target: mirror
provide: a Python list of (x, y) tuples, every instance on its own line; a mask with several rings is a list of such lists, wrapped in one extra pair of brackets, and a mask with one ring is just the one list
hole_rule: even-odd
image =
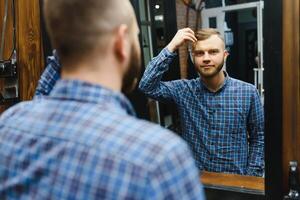
[[(262, 18), (263, 8), (263, 1), (239, 1), (243, 4), (238, 4), (233, 1), (207, 1), (201, 12), (202, 27), (208, 27), (217, 28), (225, 38), (226, 47), (230, 53), (226, 63), (226, 70), (231, 77), (250, 83), (255, 85), (259, 93), (260, 100), (263, 105), (264, 101), (263, 74)], [(144, 66), (147, 66), (151, 59), (155, 56), (168, 44), (175, 34), (177, 30), (172, 29), (175, 27), (184, 26), (186, 6), (181, 2), (161, 0), (143, 0), (138, 2), (136, 9), (138, 12), (138, 17), (140, 22), (141, 36), (141, 47), (143, 51)], [(180, 114), (174, 109), (176, 105), (169, 103), (164, 103), (148, 99), (148, 106), (150, 115), (148, 119), (155, 122), (180, 134), (182, 129), (182, 122), (180, 118)], [(174, 60), (171, 67), (164, 75), (163, 80), (174, 80), (189, 77), (187, 73), (183, 76), (179, 76), (185, 73), (184, 72), (189, 70), (190, 66), (183, 66), (185, 63), (181, 60), (185, 59), (183, 54), (187, 54), (187, 51), (179, 52), (180, 60)], [(217, 179), (211, 177), (211, 172), (204, 172), (203, 177), (207, 184), (213, 187), (218, 185)], [(264, 194), (264, 184), (263, 179), (264, 173), (262, 172), (256, 177), (260, 185), (257, 193)], [(243, 173), (236, 173), (239, 175), (234, 176), (235, 173), (229, 172), (231, 176), (240, 178)], [(223, 171), (219, 171), (212, 177), (218, 177), (223, 175)], [(191, 3), (195, 3), (195, 1), (184, 1), (193, 7)], [(250, 180), (250, 176), (245, 176), (244, 180)], [(247, 187), (241, 183), (240, 188)], [(243, 130), (245, 135), (247, 130)], [(177, 72), (175, 69), (181, 69)], [(239, 152), (239, 149), (234, 150)]]
[[(212, 3), (215, 1), (206, 1), (207, 4), (202, 11), (202, 28), (216, 28), (220, 31), (224, 38), (226, 48), (229, 54), (224, 67), (230, 76), (233, 78), (255, 85), (262, 105), (264, 104), (263, 71), (264, 73), (263, 62), (263, 35), (262, 33), (263, 29), (262, 25), (263, 17), (263, 1), (249, 2), (244, 1), (239, 4), (233, 4), (233, 1), (223, 1), (223, 7)], [(251, 131), (247, 130), (248, 134), (248, 142), (250, 152), (251, 150), (251, 146), (256, 146), (255, 144), (251, 144)], [(246, 174), (244, 175), (264, 176), (264, 172), (260, 174)], [(262, 159), (261, 168), (264, 169), (264, 162)], [(263, 145), (264, 140), (263, 135), (260, 139)], [(263, 154), (262, 152), (261, 157), (263, 160)], [(250, 127), (248, 123), (246, 127)], [(264, 132), (263, 128), (260, 132)]]

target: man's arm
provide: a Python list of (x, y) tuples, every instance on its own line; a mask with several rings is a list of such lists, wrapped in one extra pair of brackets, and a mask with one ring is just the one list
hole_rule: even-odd
[(263, 107), (261, 103), (259, 95), (256, 89), (251, 98), (251, 105), (250, 112), (248, 117), (248, 121), (249, 143), (249, 155), (248, 160), (247, 175), (258, 176), (262, 176), (264, 173), (264, 114)]
[(149, 184), (147, 187), (148, 196), (152, 199), (187, 199), (191, 200), (196, 199), (203, 200), (205, 198), (202, 185), (200, 179), (199, 173), (191, 154), (186, 144), (181, 143), (173, 147), (164, 157), (159, 163), (156, 168), (152, 170), (149, 174), (148, 180)]
[(60, 79), (60, 74), (61, 66), (59, 62), (59, 59), (57, 55), (55, 49), (53, 52), (53, 56), (49, 56), (47, 59), (47, 65), (38, 83), (38, 85), (36, 89), (34, 98), (41, 98), (41, 97), (49, 95), (49, 94), (52, 90), (57, 80)]
[(172, 100), (174, 95), (174, 93), (176, 90), (176, 82), (172, 81), (167, 81), (165, 82), (161, 81), (163, 74), (168, 70), (169, 66), (173, 59), (176, 55), (175, 53), (172, 53), (166, 48), (161, 51), (159, 55), (151, 60), (147, 67), (141, 80), (139, 84), (139, 89), (148, 96), (152, 98), (160, 101), (163, 100)]
[(168, 70), (169, 66), (173, 59), (176, 55), (175, 51), (183, 44), (187, 41), (193, 42), (197, 41), (192, 30), (188, 28), (186, 28), (178, 31), (172, 40), (167, 47), (162, 50), (158, 56), (152, 59), (150, 63), (149, 63), (139, 84), (139, 89), (146, 94), (152, 98), (159, 100), (171, 100), (176, 98), (175, 93), (178, 88), (178, 81), (174, 81), (162, 82), (161, 80), (164, 73)]

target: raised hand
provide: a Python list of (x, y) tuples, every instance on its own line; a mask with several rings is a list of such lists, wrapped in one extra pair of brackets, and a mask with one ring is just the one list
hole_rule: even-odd
[(188, 28), (185, 28), (178, 30), (176, 34), (168, 45), (167, 47), (170, 52), (174, 52), (175, 51), (182, 45), (186, 42), (188, 41), (195, 42), (197, 41), (196, 36), (195, 38), (194, 31), (192, 29)]

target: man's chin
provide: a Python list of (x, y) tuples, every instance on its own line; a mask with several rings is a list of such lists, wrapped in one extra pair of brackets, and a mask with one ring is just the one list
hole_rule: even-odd
[(218, 74), (222, 72), (222, 68), (202, 68), (197, 70), (199, 75), (204, 78), (212, 78), (218, 75)]
[(214, 71), (213, 72), (209, 72), (205, 71), (207, 72), (199, 71), (200, 76), (204, 78), (211, 78), (217, 75), (218, 73)]

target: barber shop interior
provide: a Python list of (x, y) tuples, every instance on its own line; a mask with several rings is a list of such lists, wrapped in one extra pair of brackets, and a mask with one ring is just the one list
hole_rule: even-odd
[(0, 200), (65, 199), (81, 200), (98, 199), (118, 199), (239, 200), (296, 200), (300, 198), (300, 0), (71, 0), (0, 0)]

